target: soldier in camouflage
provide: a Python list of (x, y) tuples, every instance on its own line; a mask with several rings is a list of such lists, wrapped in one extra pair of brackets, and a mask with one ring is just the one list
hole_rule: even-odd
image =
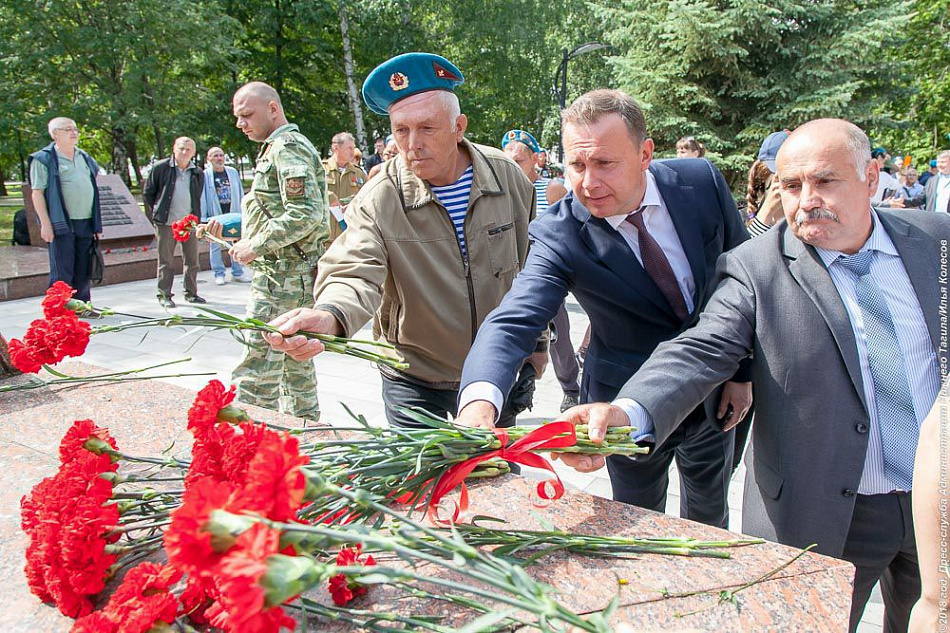
[[(323, 243), (329, 238), (328, 207), (325, 173), (317, 150), (294, 124), (288, 123), (278, 94), (271, 86), (253, 81), (239, 89), (232, 98), (236, 124), (252, 141), (263, 142), (256, 164), (253, 183), (243, 202), (244, 212), (242, 238), (230, 250), (230, 256), (243, 265), (258, 259), (266, 263), (271, 279), (257, 271), (253, 277), (247, 315), (267, 322), (290, 309), (312, 306), (312, 271), (323, 252)], [(245, 356), (232, 375), (240, 401), (315, 421), (319, 419), (316, 376), (312, 361), (297, 361), (257, 339), (245, 348)]]

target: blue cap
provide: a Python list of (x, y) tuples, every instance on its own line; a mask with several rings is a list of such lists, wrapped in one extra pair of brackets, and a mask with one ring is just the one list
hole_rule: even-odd
[(436, 54), (414, 52), (396, 56), (377, 66), (367, 77), (362, 86), (362, 94), (365, 102), (372, 112), (382, 115), (387, 115), (390, 106), (400, 100), (419, 93), (436, 90), (454, 91), (456, 87), (465, 82), (461, 72), (454, 64)]
[(882, 147), (878, 147), (871, 150), (871, 158), (876, 158), (879, 156), (883, 156), (888, 153), (886, 149)]
[(937, 161), (935, 160), (931, 160), (930, 163), (930, 167), (932, 168), (936, 168), (937, 166)]
[(761, 146), (758, 155), (758, 160), (763, 161), (774, 174), (776, 171), (776, 156), (781, 146), (789, 135), (789, 131), (783, 130), (784, 131), (775, 132), (766, 137)]
[(541, 152), (541, 148), (534, 137), (526, 131), (514, 129), (509, 131), (504, 134), (501, 145), (501, 149), (505, 149), (508, 144), (512, 142), (521, 142), (530, 148), (532, 152), (537, 153)]
[(238, 239), (242, 237), (242, 213), (234, 213), (220, 214), (212, 218), (222, 225), (222, 237), (226, 239)]

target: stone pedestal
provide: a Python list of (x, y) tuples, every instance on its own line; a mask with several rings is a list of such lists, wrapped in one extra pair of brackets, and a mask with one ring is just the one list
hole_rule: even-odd
[[(533, 576), (555, 587), (558, 601), (580, 614), (604, 609), (616, 595), (621, 605), (613, 620), (630, 622), (636, 629), (742, 631), (777, 630), (847, 631), (853, 568), (848, 562), (808, 553), (769, 579), (738, 593), (734, 604), (719, 602), (719, 592), (738, 588), (791, 560), (798, 551), (776, 543), (733, 549), (730, 560), (643, 555), (621, 560), (554, 554), (527, 568)], [(118, 383), (0, 394), (0, 571), (7, 582), (0, 596), (0, 631), (68, 631), (72, 622), (30, 594), (22, 573), (26, 537), (19, 528), (19, 499), (57, 467), (57, 445), (73, 420), (88, 418), (110, 429), (122, 449), (134, 454), (155, 454), (174, 444), (174, 452), (185, 452), (190, 443), (185, 414), (195, 394), (161, 382)], [(569, 532), (647, 536), (686, 536), (709, 541), (738, 537), (728, 532), (574, 491), (545, 509), (534, 507), (535, 482), (512, 475), (470, 487), (471, 513), (503, 518), (513, 528), (540, 529), (542, 520)], [(398, 599), (385, 588), (375, 587), (354, 606), (440, 614), (452, 622), (452, 613), (443, 602)], [(252, 417), (288, 426), (301, 426), (298, 420), (248, 406)], [(343, 626), (311, 621), (311, 630), (345, 630)], [(68, 373), (90, 372), (90, 368), (77, 362), (63, 366)], [(313, 592), (314, 598), (330, 601), (323, 590)], [(0, 383), (29, 380), (23, 375)], [(431, 565), (419, 571), (434, 573)]]

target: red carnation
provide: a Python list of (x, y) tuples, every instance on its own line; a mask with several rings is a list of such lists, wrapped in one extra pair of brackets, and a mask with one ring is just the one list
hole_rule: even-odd
[(8, 349), (11, 359), (11, 361), (18, 370), (24, 373), (37, 373), (42, 367), (43, 361), (37, 358), (32, 348), (25, 346), (23, 342), (17, 339), (11, 339), (8, 345)]
[[(348, 579), (343, 573), (330, 577), (328, 588), (336, 605), (344, 606), (357, 597), (367, 593), (367, 588), (355, 581)], [(361, 544), (356, 544), (354, 548), (342, 547), (336, 558), (336, 565), (342, 567), (361, 566), (373, 566), (377, 563), (371, 555), (366, 556), (365, 560), (361, 560)]]
[(181, 242), (186, 242), (190, 239), (191, 233), (197, 226), (198, 222), (197, 217), (192, 214), (190, 214), (172, 224), (172, 235), (175, 240)]
[(257, 513), (275, 521), (284, 522), (293, 520), (302, 504), (306, 481), (300, 467), (310, 462), (308, 457), (299, 453), (298, 440), (287, 435), (266, 430), (255, 454), (248, 465), (245, 483), (242, 489), (235, 494), (239, 506), (246, 511)]
[(103, 610), (84, 617), (76, 621), (73, 631), (122, 631), (122, 633), (146, 633), (158, 623), (172, 624), (177, 614), (178, 600), (175, 595), (169, 592), (169, 588), (181, 578), (181, 572), (173, 568), (149, 562), (144, 562), (130, 570)]
[(92, 327), (87, 322), (80, 320), (72, 312), (49, 320), (49, 334), (52, 338), (54, 351), (58, 362), (67, 356), (78, 357), (84, 353), (89, 342)]
[(60, 460), (64, 464), (90, 452), (84, 445), (90, 438), (95, 438), (109, 444), (113, 449), (117, 449), (117, 444), (106, 429), (98, 426), (91, 420), (80, 420), (74, 422), (61, 441), (59, 450)]
[(83, 354), (88, 344), (91, 333), (91, 325), (78, 319), (72, 312), (66, 311), (47, 320), (37, 319), (32, 322), (22, 340), (11, 339), (9, 346), (12, 361), (23, 373), (36, 373), (42, 365), (57, 363), (67, 356), (79, 356)]
[(181, 614), (186, 616), (196, 624), (202, 625), (210, 623), (206, 612), (213, 603), (219, 594), (212, 580), (189, 575), (185, 589), (180, 597), (181, 609)]
[(204, 528), (214, 510), (225, 508), (230, 491), (228, 485), (208, 477), (193, 481), (185, 490), (182, 505), (172, 513), (172, 520), (164, 536), (164, 545), (170, 563), (185, 572), (192, 574), (206, 573), (221, 557), (214, 552), (211, 543), (211, 536)]
[(67, 313), (74, 314), (65, 307), (76, 291), (63, 281), (57, 281), (46, 291), (46, 295), (41, 303), (43, 310), (44, 316), (48, 319)]
[(279, 606), (267, 608), (262, 580), (267, 572), (267, 557), (278, 553), (280, 532), (258, 523), (237, 537), (235, 544), (222, 559), (215, 571), (216, 583), (221, 593), (213, 611), (212, 625), (233, 632), (276, 633), (282, 628), (294, 629), (297, 624)]
[(197, 439), (203, 435), (217, 423), (218, 412), (233, 402), (235, 395), (235, 388), (233, 384), (227, 391), (219, 380), (212, 380), (198, 393), (188, 412), (188, 422), (187, 427)]

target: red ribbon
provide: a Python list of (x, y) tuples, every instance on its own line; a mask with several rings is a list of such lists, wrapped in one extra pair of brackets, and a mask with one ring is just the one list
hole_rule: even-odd
[[(537, 487), (537, 493), (540, 498), (553, 501), (564, 495), (564, 487), (549, 461), (532, 451), (543, 449), (567, 448), (576, 444), (576, 434), (574, 424), (563, 421), (546, 424), (529, 433), (509, 446), (509, 435), (505, 429), (492, 429), (501, 444), (500, 448), (471, 458), (450, 468), (441, 476), (436, 484), (429, 503), (429, 517), (438, 523), (446, 523), (438, 517), (438, 505), (442, 498), (458, 486), (462, 486), (460, 501), (453, 514), (451, 521), (455, 522), (461, 512), (466, 511), (468, 504), (468, 494), (463, 480), (481, 463), (496, 457), (515, 463), (546, 470), (552, 473), (553, 478), (539, 483)], [(549, 493), (546, 486), (550, 483), (554, 492)]]

